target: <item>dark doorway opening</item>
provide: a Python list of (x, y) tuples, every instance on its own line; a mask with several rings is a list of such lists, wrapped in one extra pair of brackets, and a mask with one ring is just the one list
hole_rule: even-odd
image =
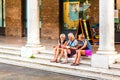
[[(70, 2), (66, 0), (59, 0), (59, 9), (60, 7), (59, 11), (59, 15), (60, 25), (59, 24), (60, 28), (60, 33), (64, 33), (67, 37), (67, 34), (71, 32), (72, 33), (75, 35), (77, 30), (73, 28), (70, 29), (68, 28), (65, 27), (69, 27), (71, 26), (67, 26), (67, 23), (65, 22), (65, 18), (69, 19), (70, 18), (69, 16), (66, 16), (70, 14), (69, 13), (67, 7), (65, 6), (69, 4), (66, 2)], [(71, 23), (70, 24), (74, 24), (74, 21), (72, 21), (70, 22), (70, 19), (68, 22), (69, 25), (69, 22)], [(65, 8), (67, 10), (65, 11)], [(67, 14), (67, 15), (65, 16), (65, 14)], [(66, 12), (67, 12), (68, 13), (64, 13)], [(73, 27), (75, 27), (74, 25)], [(73, 0), (73, 2), (74, 2), (74, 1)]]
[[(119, 15), (116, 19), (115, 17), (115, 43), (120, 43), (120, 36), (119, 38), (120, 34), (120, 20)], [(118, 13), (116, 14), (120, 15), (120, 10), (118, 6), (117, 8), (118, 5), (117, 0), (115, 0), (115, 10), (118, 11), (114, 14)]]
[(5, 0), (0, 0), (0, 35), (6, 36), (5, 35), (5, 22), (4, 24), (5, 18)]
[(22, 25), (23, 27), (22, 30), (23, 28), (22, 33), (23, 38), (25, 36), (26, 38), (27, 34), (27, 0), (22, 0)]

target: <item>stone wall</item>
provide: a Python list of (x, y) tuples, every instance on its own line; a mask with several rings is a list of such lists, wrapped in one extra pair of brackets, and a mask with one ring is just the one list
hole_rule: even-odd
[(90, 0), (91, 4), (90, 11), (90, 22), (91, 26), (97, 23), (99, 23), (99, 0)]
[(41, 37), (43, 38), (54, 39), (58, 39), (59, 35), (59, 0), (42, 0), (42, 22)]
[(6, 31), (6, 36), (13, 36), (18, 37), (22, 37), (22, 18), (21, 20), (22, 16), (21, 18), (22, 15), (21, 10), (22, 12), (21, 1), (23, 0), (6, 0), (6, 20), (5, 18), (6, 24), (6, 29), (5, 33)]

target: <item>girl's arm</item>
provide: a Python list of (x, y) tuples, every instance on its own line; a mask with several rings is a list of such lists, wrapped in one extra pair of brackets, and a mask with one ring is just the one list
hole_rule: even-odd
[(74, 50), (78, 49), (78, 41), (74, 44), (77, 46), (73, 47), (70, 47), (70, 49), (76, 49)]
[(70, 47), (70, 49), (76, 49), (74, 50), (78, 49), (78, 46), (74, 47)]
[(87, 41), (85, 39), (84, 45), (79, 49), (81, 50), (85, 48), (86, 48), (87, 45)]
[(68, 47), (68, 41), (66, 41), (62, 46), (62, 48), (66, 48), (67, 45)]
[(60, 45), (60, 41), (58, 39), (58, 45)]
[(67, 46), (68, 44), (68, 42), (67, 41), (62, 45)]

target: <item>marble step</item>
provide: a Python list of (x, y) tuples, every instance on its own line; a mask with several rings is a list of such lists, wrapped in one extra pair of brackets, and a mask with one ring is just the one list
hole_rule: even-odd
[[(41, 50), (40, 53), (35, 55), (35, 57), (39, 57), (48, 55), (52, 57), (51, 58), (54, 56), (54, 52), (51, 50)], [(92, 58), (90, 57), (82, 56), (82, 58), (90, 60)]]
[(116, 60), (116, 63), (110, 65), (110, 68), (117, 69), (119, 69), (120, 71), (120, 59), (119, 56)]
[(19, 47), (20, 48), (16, 47), (12, 47), (4, 46), (0, 46), (0, 53), (8, 54), (13, 55), (20, 55), (21, 53), (21, 48)]
[(111, 70), (112, 69), (116, 69), (120, 70), (120, 55), (119, 53), (116, 57), (116, 61), (115, 59), (116, 62), (115, 63), (110, 65)]
[[(21, 55), (21, 47), (14, 47), (4, 46), (0, 46), (0, 53), (2, 53), (10, 55), (19, 55), (17, 56)], [(40, 51), (45, 50), (45, 47), (43, 45), (40, 50)]]
[(84, 77), (91, 78), (99, 80), (101, 80), (99, 79), (103, 80), (107, 79), (118, 80), (120, 79), (120, 71), (115, 69), (110, 69), (112, 70), (106, 69), (94, 68), (89, 65), (80, 64), (79, 66), (71, 66), (70, 63), (66, 64), (54, 63), (52, 63), (48, 60), (33, 58), (34, 59), (28, 58), (22, 58), (24, 57), (10, 55), (0, 54), (0, 62), (3, 63), (15, 65), (26, 67), (38, 69), (50, 71), (56, 72), (60, 73), (73, 75), (78, 76)]
[[(9, 55), (20, 56), (20, 50), (19, 49), (15, 49), (10, 47), (10, 48), (6, 48), (3, 50), (0, 53), (2, 56), (3, 54), (7, 56), (9, 56)], [(47, 53), (47, 54), (45, 52), (44, 53), (40, 53), (40, 54), (34, 54), (34, 57), (39, 59), (45, 59), (50, 61), (50, 59), (52, 59), (53, 58), (53, 54), (50, 53)], [(90, 65), (90, 60), (87, 60), (87, 59), (86, 60), (81, 60), (81, 62), (82, 64)], [(74, 58), (69, 59), (69, 62), (73, 62)], [(16, 50), (18, 50), (17, 52)], [(63, 58), (62, 60), (64, 60)], [(43, 50), (43, 51), (45, 51)], [(8, 50), (9, 50), (9, 51)], [(11, 51), (10, 50), (11, 50)], [(7, 51), (8, 51), (8, 52)], [(19, 51), (19, 52), (18, 52)], [(47, 52), (48, 52), (48, 51)]]
[[(46, 53), (42, 54), (44, 53), (40, 54), (35, 54), (34, 57), (40, 59), (45, 59), (51, 61), (49, 60), (53, 59), (53, 55), (45, 54)], [(87, 58), (82, 57), (81, 62), (83, 64), (90, 65), (91, 64), (91, 60), (89, 59), (85, 59)], [(74, 57), (72, 58), (68, 58), (68, 61), (72, 63), (74, 61)], [(64, 61), (64, 58), (61, 60)]]
[(48, 50), (44, 49), (46, 50), (42, 50), (38, 53), (42, 54), (40, 53), (45, 54), (43, 53), (47, 54), (52, 55), (54, 54), (54, 51), (52, 50)]
[(120, 63), (120, 58), (117, 58), (116, 61), (116, 63)]
[(116, 69), (120, 70), (120, 63), (114, 63), (116, 64), (111, 64), (110, 67), (112, 69)]

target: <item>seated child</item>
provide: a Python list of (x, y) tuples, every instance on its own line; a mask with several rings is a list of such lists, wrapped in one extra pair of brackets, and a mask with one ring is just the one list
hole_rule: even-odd
[(58, 41), (58, 46), (54, 46), (54, 58), (50, 61), (53, 62), (58, 62), (58, 57), (60, 52), (62, 55), (63, 51), (63, 48), (66, 44), (67, 43), (65, 34), (60, 34), (60, 39)]
[(81, 46), (77, 51), (76, 49), (76, 56), (74, 62), (70, 65), (75, 66), (76, 66), (80, 64), (80, 60), (81, 56), (91, 56), (92, 54), (92, 47), (89, 41), (86, 39), (84, 37), (81, 33), (78, 37), (78, 44), (82, 45)]

